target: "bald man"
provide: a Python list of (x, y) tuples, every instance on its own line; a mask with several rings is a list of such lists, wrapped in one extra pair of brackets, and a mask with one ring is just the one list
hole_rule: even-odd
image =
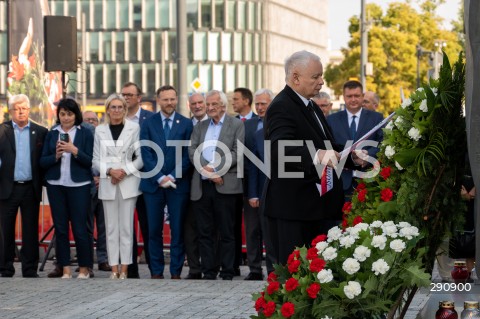
[(368, 110), (375, 111), (377, 111), (378, 105), (379, 107), (379, 102), (380, 100), (378, 95), (374, 92), (370, 91), (366, 91), (364, 94), (362, 105), (362, 107)]

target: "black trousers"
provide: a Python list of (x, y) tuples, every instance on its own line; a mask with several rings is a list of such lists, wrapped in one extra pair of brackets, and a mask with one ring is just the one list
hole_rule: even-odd
[(200, 274), (201, 272), (200, 256), (199, 249), (198, 241), (197, 218), (193, 206), (195, 205), (190, 201), (184, 221), (184, 238), (185, 250), (187, 258), (189, 269), (189, 274)]
[(26, 183), (24, 184), (15, 184), (12, 191), (10, 198), (0, 201), (0, 225), (1, 229), (0, 234), (1, 238), (0, 257), (0, 273), (5, 276), (13, 276), (15, 272), (14, 266), (15, 250), (15, 226), (18, 209), (20, 208), (21, 212), (22, 236), (22, 247), (20, 251), (20, 256), (22, 263), (22, 275), (25, 277), (33, 277), (37, 275), (39, 256), (38, 224), (39, 216), (39, 202), (35, 197), (33, 183)]
[(287, 220), (267, 217), (267, 226), (270, 237), (274, 255), (279, 263), (284, 265), (287, 263), (288, 257), (296, 247), (301, 247), (304, 245), (309, 248), (312, 240), (317, 236), (321, 234), (327, 234), (328, 230), (333, 227), (339, 225), (340, 221), (334, 220), (317, 220), (309, 221)]
[(205, 276), (212, 277), (216, 276), (218, 271), (218, 264), (216, 255), (217, 239), (219, 240), (218, 247), (218, 251), (221, 269), (220, 274), (221, 277), (234, 277), (235, 241), (234, 231), (236, 194), (222, 194), (217, 191), (214, 183), (207, 181), (202, 181), (202, 197), (197, 201), (193, 202), (194, 208), (197, 218), (197, 224), (199, 239), (199, 249), (201, 258), (202, 270)]

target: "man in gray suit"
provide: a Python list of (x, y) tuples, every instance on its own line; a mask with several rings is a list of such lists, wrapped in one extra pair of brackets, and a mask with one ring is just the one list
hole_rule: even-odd
[(220, 236), (219, 250), (221, 267), (220, 276), (225, 280), (232, 280), (234, 275), (234, 252), (235, 242), (234, 231), (235, 199), (238, 194), (242, 193), (242, 181), (237, 176), (237, 148), (238, 142), (244, 143), (245, 130), (242, 121), (226, 114), (226, 109), (228, 101), (224, 92), (213, 90), (206, 94), (206, 100), (207, 114), (210, 119), (199, 123), (195, 126), (191, 138), (191, 145), (189, 149), (190, 159), (195, 167), (192, 179), (191, 190), (191, 197), (197, 216), (197, 225), (199, 233), (199, 244), (202, 267), (203, 279), (216, 279), (217, 275), (216, 248), (215, 241), (218, 233)]

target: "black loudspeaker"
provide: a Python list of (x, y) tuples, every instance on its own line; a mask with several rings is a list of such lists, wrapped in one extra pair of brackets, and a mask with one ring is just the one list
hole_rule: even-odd
[(76, 17), (59, 16), (45, 16), (44, 20), (45, 64), (45, 71), (48, 72), (54, 71), (77, 72), (77, 42)]

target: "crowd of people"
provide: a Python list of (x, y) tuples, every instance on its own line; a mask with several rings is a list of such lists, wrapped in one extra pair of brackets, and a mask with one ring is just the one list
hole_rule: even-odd
[[(22, 210), (22, 246), (20, 255), (23, 277), (38, 277), (38, 214), (42, 185), (46, 186), (54, 224), (57, 264), (48, 277), (72, 278), (69, 231), (71, 225), (78, 261), (78, 279), (93, 277), (94, 241), (96, 246), (98, 269), (111, 272), (110, 279), (139, 278), (134, 214), (136, 210), (144, 242), (144, 251), (152, 279), (163, 279), (165, 267), (163, 230), (167, 212), (171, 232), (169, 273), (172, 279), (181, 279), (182, 268), (187, 257), (189, 272), (185, 279), (231, 280), (240, 273), (242, 234), (242, 219), (244, 224), (249, 272), (245, 280), (263, 280), (265, 275), (262, 264), (264, 249), (266, 253), (266, 272), (271, 273), (275, 263), (284, 263), (295, 246), (309, 245), (314, 237), (340, 222), (342, 205), (353, 189), (352, 172), (368, 168), (367, 156), (374, 157), (379, 148), (369, 148), (349, 155), (342, 176), (332, 175), (330, 188), (319, 194), (319, 165), (327, 172), (340, 160), (340, 152), (349, 140), (354, 141), (382, 120), (382, 114), (361, 107), (370, 105), (359, 81), (347, 81), (344, 86), (345, 110), (331, 114), (332, 103), (328, 94), (321, 92), (323, 67), (317, 55), (301, 50), (285, 60), (286, 86), (276, 97), (270, 89), (261, 89), (253, 93), (247, 88), (234, 89), (232, 106), (236, 116), (227, 115), (228, 98), (224, 92), (215, 89), (204, 94), (196, 93), (189, 96), (189, 107), (192, 117), (188, 118), (177, 112), (178, 96), (175, 86), (163, 85), (155, 93), (159, 112), (153, 113), (140, 107), (142, 92), (137, 83), (124, 83), (120, 94), (112, 94), (105, 100), (105, 115), (102, 125), (94, 111), (82, 112), (79, 104), (72, 97), (58, 101), (56, 112), (57, 123), (49, 130), (29, 120), (30, 104), (28, 97), (22, 94), (11, 97), (8, 102), (11, 120), (0, 125), (0, 272), (2, 277), (12, 277), (14, 273), (15, 242), (14, 235), (17, 210)], [(286, 141), (312, 141), (315, 153), (311, 154), (310, 143), (280, 145)], [(373, 138), (378, 142), (382, 140), (381, 129)], [(297, 175), (282, 177), (282, 169)], [(94, 224), (97, 228), (97, 236), (94, 240)], [(350, 175), (342, 184), (343, 175)], [(373, 98), (378, 107), (378, 95)]]

